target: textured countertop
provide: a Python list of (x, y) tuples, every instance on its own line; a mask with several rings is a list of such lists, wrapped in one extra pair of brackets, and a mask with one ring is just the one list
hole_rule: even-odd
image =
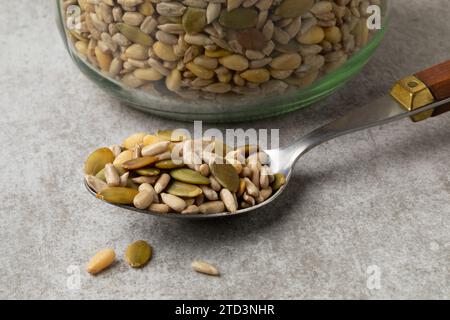
[[(87, 80), (72, 63), (57, 33), (50, 1), (18, 1), (0, 12), (0, 71), (0, 142), (3, 147), (0, 159), (0, 298), (90, 298), (196, 299), (201, 298), (450, 298), (449, 262), (450, 258), (450, 113), (415, 125), (407, 120), (343, 137), (321, 146), (303, 158), (296, 168), (294, 177), (285, 194), (273, 205), (253, 215), (231, 219), (197, 222), (173, 221), (125, 212), (97, 201), (85, 191), (81, 183), (83, 161), (91, 150), (100, 145), (109, 145), (136, 131), (185, 126), (189, 124), (159, 119), (131, 109), (110, 98)], [(281, 142), (285, 145), (313, 129), (385, 93), (396, 79), (450, 58), (450, 43), (447, 36), (450, 25), (450, 10), (447, 0), (394, 0), (391, 28), (382, 46), (363, 72), (332, 97), (308, 109), (273, 119), (238, 125), (245, 128), (280, 128)], [(136, 239), (146, 239), (154, 248), (154, 259), (143, 270), (131, 270), (122, 260), (96, 278), (84, 272), (88, 258), (103, 247), (113, 246), (121, 259), (127, 245)], [(190, 264), (193, 259), (204, 259), (218, 266), (222, 272), (221, 278), (211, 278), (191, 272)]]

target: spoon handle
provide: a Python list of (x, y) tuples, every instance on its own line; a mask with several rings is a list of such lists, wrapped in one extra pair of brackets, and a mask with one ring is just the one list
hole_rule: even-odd
[(401, 119), (407, 117), (411, 117), (415, 122), (439, 115), (450, 110), (450, 60), (435, 66), (411, 76), (406, 77), (398, 81), (391, 90), (390, 94), (376, 100), (310, 133), (289, 147), (284, 150), (289, 155), (290, 162), (287, 167), (292, 166), (301, 156), (316, 146), (335, 138), (343, 135)]
[[(443, 100), (450, 97), (450, 60), (441, 64), (440, 64), (418, 73), (415, 76), (425, 84), (429, 89), (432, 93), (434, 97), (437, 101)], [(446, 112), (450, 111), (450, 103), (437, 107), (433, 112), (432, 116), (436, 116)]]

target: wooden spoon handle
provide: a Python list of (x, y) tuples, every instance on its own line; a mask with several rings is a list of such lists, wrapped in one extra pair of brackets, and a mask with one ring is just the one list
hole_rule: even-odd
[[(433, 94), (434, 98), (438, 101), (446, 99), (450, 97), (450, 60), (432, 67), (420, 72), (416, 73), (415, 76), (425, 84)], [(446, 112), (450, 111), (450, 103), (439, 107), (435, 109), (432, 116), (436, 116)]]

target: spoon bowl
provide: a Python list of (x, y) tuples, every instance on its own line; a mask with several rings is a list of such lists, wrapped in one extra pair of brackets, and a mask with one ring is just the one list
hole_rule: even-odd
[[(286, 183), (275, 193), (268, 199), (266, 201), (249, 208), (239, 210), (234, 213), (225, 212), (212, 214), (196, 214), (188, 215), (190, 214), (171, 213), (163, 214), (156, 212), (148, 210), (139, 209), (133, 206), (117, 204), (112, 203), (105, 201), (107, 204), (124, 209), (140, 213), (169, 219), (200, 220), (215, 218), (228, 217), (249, 213), (255, 210), (259, 209), (273, 201), (283, 192), (287, 184)], [(96, 193), (84, 180), (84, 184), (88, 192), (96, 198)]]
[[(269, 157), (269, 165), (272, 172), (285, 174), (286, 183), (274, 194), (262, 203), (233, 213), (197, 214), (193, 215), (174, 213), (163, 214), (146, 210), (142, 210), (131, 206), (111, 204), (121, 208), (133, 211), (167, 218), (186, 219), (205, 219), (235, 216), (256, 211), (276, 200), (284, 191), (290, 181), (295, 164), (302, 156), (317, 146), (328, 141), (340, 136), (398, 120), (410, 116), (415, 122), (439, 115), (450, 110), (450, 61), (438, 66), (433, 67), (414, 76), (407, 77), (397, 82), (390, 95), (384, 96), (332, 122), (313, 131), (286, 148), (268, 150), (264, 151)], [(95, 197), (96, 193), (85, 183), (88, 191)]]

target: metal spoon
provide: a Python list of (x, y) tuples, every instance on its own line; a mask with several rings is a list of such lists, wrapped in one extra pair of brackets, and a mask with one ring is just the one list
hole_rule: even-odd
[[(129, 210), (168, 218), (195, 219), (226, 217), (238, 215), (255, 211), (271, 203), (281, 195), (290, 181), (295, 164), (302, 156), (318, 145), (340, 136), (398, 120), (407, 117), (411, 117), (418, 121), (423, 120), (428, 117), (437, 115), (450, 110), (450, 89), (445, 99), (437, 100), (432, 93), (433, 87), (429, 88), (416, 77), (408, 77), (399, 81), (392, 91), (391, 95), (387, 95), (328, 124), (310, 133), (286, 148), (274, 149), (264, 151), (270, 156), (270, 167), (273, 173), (283, 173), (286, 177), (287, 183), (264, 202), (249, 208), (240, 210), (235, 213), (222, 213), (203, 215), (162, 214), (138, 209), (132, 206), (114, 205)], [(95, 196), (95, 192), (85, 183), (89, 192)], [(449, 89), (450, 87), (450, 67), (449, 69)]]

